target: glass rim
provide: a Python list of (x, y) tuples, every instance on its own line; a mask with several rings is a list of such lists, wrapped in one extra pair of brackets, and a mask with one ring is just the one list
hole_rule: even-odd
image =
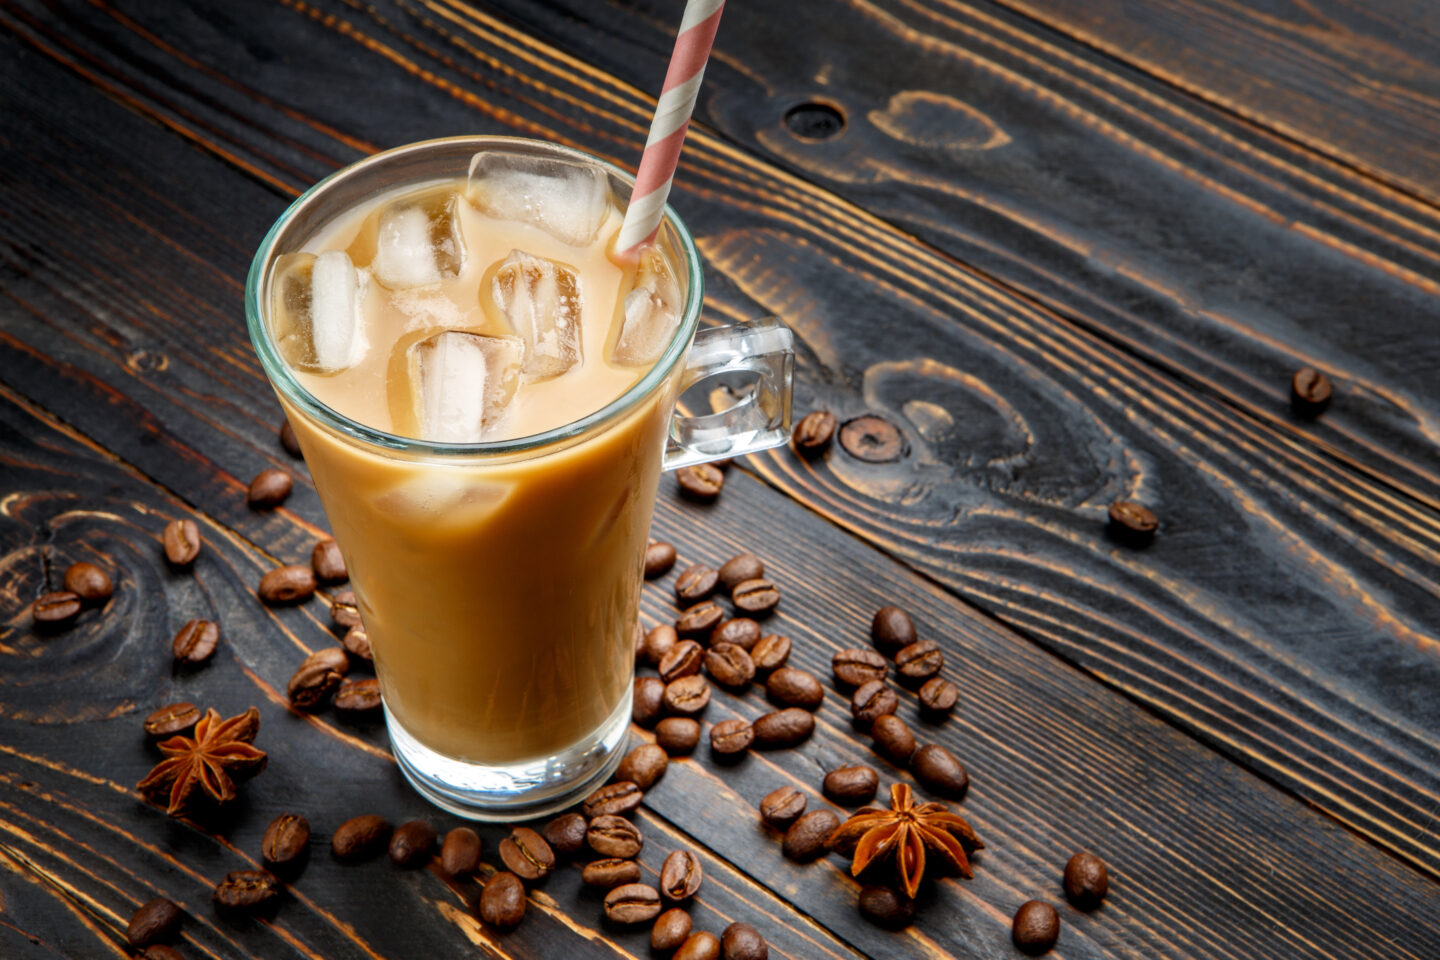
[(671, 205), (666, 204), (662, 223), (668, 221), (678, 238), (689, 282), (680, 324), (662, 354), (637, 382), (604, 406), (572, 422), (539, 433), (503, 440), (462, 443), (431, 441), (402, 436), (360, 423), (319, 400), (298, 380), (278, 352), (263, 316), (263, 290), (280, 235), (295, 217), (336, 183), (367, 174), (369, 170), (399, 156), (462, 143), (472, 144), (477, 150), (487, 146), (522, 145), (541, 148), (597, 165), (633, 189), (634, 177), (614, 164), (572, 147), (538, 139), (492, 135), (469, 135), (419, 141), (372, 154), (321, 179), (294, 200), (270, 227), (255, 253), (248, 272), (245, 293), (246, 324), (252, 344), (272, 385), (287, 399), (316, 420), (350, 438), (382, 448), (438, 457), (512, 454), (570, 440), (622, 417), (664, 382), (682, 358), (697, 327), (703, 301), (703, 273), (693, 236)]

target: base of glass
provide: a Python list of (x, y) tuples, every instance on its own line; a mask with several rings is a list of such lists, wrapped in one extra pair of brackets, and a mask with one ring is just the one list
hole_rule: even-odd
[(632, 711), (632, 691), (628, 690), (617, 708), (595, 733), (562, 752), (522, 764), (499, 766), (456, 760), (425, 747), (400, 724), (386, 706), (385, 715), (393, 752), (401, 771), (412, 786), (430, 802), (458, 816), (479, 821), (518, 821), (547, 815), (573, 805), (606, 781), (622, 758)]

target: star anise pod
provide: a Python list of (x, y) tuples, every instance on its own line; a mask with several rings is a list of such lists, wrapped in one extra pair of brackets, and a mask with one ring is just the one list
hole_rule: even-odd
[(192, 737), (178, 735), (160, 742), (157, 746), (166, 757), (136, 787), (149, 802), (166, 805), (169, 816), (181, 816), (192, 809), (197, 799), (196, 791), (215, 804), (224, 804), (236, 796), (235, 784), (259, 773), (267, 762), (267, 753), (251, 745), (261, 723), (258, 710), (253, 706), (244, 713), (222, 721), (217, 711), (212, 708), (195, 725)]
[(856, 877), (873, 863), (894, 855), (900, 881), (906, 895), (913, 898), (918, 891), (926, 866), (927, 848), (933, 851), (947, 864), (967, 879), (973, 877), (967, 854), (984, 846), (967, 821), (936, 801), (915, 805), (911, 789), (906, 783), (892, 784), (890, 809), (866, 808), (852, 816), (832, 833), (829, 842), (833, 846), (858, 838), (854, 851), (851, 872)]

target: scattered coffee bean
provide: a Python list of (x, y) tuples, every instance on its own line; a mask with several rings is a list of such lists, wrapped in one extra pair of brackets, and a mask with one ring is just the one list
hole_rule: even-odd
[(312, 551), (311, 560), (312, 568), (318, 580), (325, 582), (337, 582), (346, 580), (348, 576), (347, 568), (337, 543), (332, 538), (318, 542)]
[(793, 747), (807, 740), (814, 731), (815, 723), (814, 716), (809, 712), (800, 708), (789, 708), (763, 715), (753, 722), (755, 747), (762, 750)]
[(746, 553), (734, 556), (724, 563), (718, 570), (719, 579), (726, 589), (733, 591), (739, 584), (748, 580), (762, 578), (764, 574), (764, 564), (759, 558), (752, 554)]
[(292, 426), (288, 420), (283, 420), (278, 432), (282, 448), (291, 456), (298, 459), (304, 458)]
[(724, 760), (737, 758), (749, 749), (754, 739), (754, 731), (749, 723), (740, 718), (729, 718), (713, 725), (710, 730), (710, 745), (712, 753), (719, 759)]
[(893, 714), (877, 717), (870, 729), (876, 751), (898, 765), (905, 765), (916, 748), (915, 737), (903, 720)]
[(274, 818), (268, 826), (262, 839), (261, 846), (262, 859), (271, 869), (284, 869), (297, 865), (308, 853), (310, 837), (310, 827), (307, 818), (286, 812)]
[(693, 603), (708, 597), (714, 593), (719, 583), (718, 572), (711, 567), (696, 563), (685, 569), (677, 578), (674, 589), (679, 603)]
[(254, 477), (249, 486), (247, 500), (253, 508), (273, 508), (283, 502), (290, 494), (293, 488), (293, 479), (287, 472), (273, 467), (262, 471)]
[(1066, 865), (1064, 873), (1064, 887), (1068, 898), (1073, 905), (1084, 910), (1091, 910), (1098, 906), (1108, 892), (1109, 882), (1107, 866), (1101, 858), (1086, 850), (1072, 856)]
[(534, 881), (547, 877), (553, 870), (557, 859), (549, 845), (539, 833), (528, 827), (515, 827), (508, 836), (501, 840), (498, 847), (499, 856), (507, 869), (523, 880)]
[(316, 580), (313, 572), (309, 566), (301, 565), (286, 565), (274, 569), (266, 573), (262, 578), (257, 589), (260, 600), (268, 605), (284, 605), (300, 603), (312, 596), (316, 587)]
[(421, 866), (428, 862), (437, 840), (437, 833), (434, 827), (426, 821), (417, 819), (402, 823), (392, 834), (388, 852), (391, 861), (401, 867), (414, 867)]
[(734, 587), (732, 593), (732, 601), (737, 609), (757, 617), (766, 616), (773, 612), (780, 602), (780, 592), (773, 582), (763, 577), (744, 581)]
[(711, 646), (721, 643), (730, 643), (738, 646), (749, 652), (757, 645), (762, 635), (760, 625), (752, 619), (742, 617), (722, 621), (711, 632), (709, 642)]
[(807, 805), (807, 796), (794, 787), (783, 786), (766, 795), (760, 802), (759, 807), (762, 820), (768, 825), (776, 829), (785, 830), (799, 817), (804, 813)]
[(482, 847), (481, 839), (476, 831), (468, 827), (457, 827), (447, 833), (441, 846), (440, 860), (442, 869), (451, 877), (458, 878), (473, 875), (479, 867)]
[(185, 960), (184, 956), (176, 949), (170, 946), (162, 944), (156, 944), (145, 949), (138, 955), (141, 960)]
[(1117, 500), (1110, 505), (1108, 512), (1110, 533), (1118, 540), (1131, 545), (1140, 546), (1148, 543), (1153, 539), (1158, 527), (1158, 518), (1151, 510), (1133, 501)]
[(332, 853), (341, 861), (356, 861), (372, 857), (386, 848), (391, 832), (391, 824), (379, 815), (361, 815), (346, 821), (337, 828), (331, 839)]
[(966, 769), (948, 748), (938, 744), (927, 744), (915, 751), (910, 761), (911, 769), (917, 780), (931, 792), (953, 800), (962, 800), (968, 791), (969, 779)]
[(908, 926), (913, 920), (915, 912), (914, 900), (889, 886), (868, 885), (861, 888), (858, 903), (859, 911), (867, 920), (885, 929), (898, 930)]
[(712, 503), (717, 499), (724, 485), (724, 473), (712, 465), (707, 463), (683, 467), (676, 471), (679, 492), (685, 498), (698, 503)]
[(935, 641), (921, 640), (906, 646), (895, 654), (896, 672), (902, 684), (917, 686), (938, 674), (943, 666), (943, 653)]
[(660, 721), (656, 728), (656, 743), (672, 756), (687, 755), (693, 751), (698, 744), (701, 731), (699, 722), (689, 717), (670, 717)]
[(888, 671), (887, 662), (883, 656), (873, 650), (861, 648), (852, 648), (839, 651), (832, 657), (832, 669), (836, 684), (848, 690), (872, 681), (879, 681), (884, 679)]
[(183, 912), (178, 905), (168, 899), (161, 897), (147, 901), (134, 912), (127, 925), (127, 941), (131, 947), (139, 948), (171, 939), (177, 934), (183, 918)]
[(56, 591), (44, 594), (34, 601), (32, 608), (32, 616), (37, 626), (43, 628), (53, 628), (66, 625), (73, 621), (82, 609), (81, 599), (74, 593), (67, 591)]
[(330, 613), (332, 622), (338, 626), (347, 629), (359, 626), (362, 622), (357, 599), (352, 589), (337, 592), (332, 598)]
[(823, 781), (823, 791), (828, 798), (843, 806), (859, 806), (870, 802), (875, 797), (879, 783), (878, 771), (869, 766), (856, 764), (841, 767), (827, 773)]
[(180, 702), (161, 707), (150, 714), (144, 721), (144, 729), (146, 734), (152, 737), (164, 737), (185, 732), (192, 728), (202, 715), (197, 706), (187, 702)]
[(691, 918), (684, 908), (674, 907), (662, 913), (657, 919), (651, 933), (650, 943), (653, 950), (664, 952), (676, 949), (689, 937), (692, 926)]
[(816, 458), (831, 446), (837, 426), (837, 419), (829, 410), (816, 410), (808, 414), (797, 424), (792, 432), (792, 444), (797, 454), (808, 459)]
[(373, 663), (373, 649), (366, 630), (362, 623), (350, 628), (344, 635), (341, 642), (348, 654), (367, 663)]
[(480, 899), (480, 916), (483, 921), (498, 929), (509, 929), (515, 927), (523, 920), (526, 903), (525, 890), (519, 878), (512, 873), (500, 870), (484, 884)]
[(768, 960), (768, 946), (765, 940), (752, 925), (741, 922), (735, 922), (727, 926), (721, 935), (722, 955), (725, 960)]
[(588, 826), (583, 816), (574, 812), (561, 815), (546, 823), (540, 833), (558, 857), (572, 857), (584, 848)]
[(641, 744), (630, 751), (621, 761), (614, 774), (615, 780), (634, 782), (641, 791), (649, 790), (666, 772), (668, 765), (668, 756), (663, 748), (655, 744)]
[(589, 886), (608, 890), (625, 884), (638, 883), (642, 878), (643, 872), (639, 864), (633, 860), (614, 857), (593, 861), (582, 869), (582, 882)]
[(706, 600), (693, 605), (682, 612), (675, 622), (675, 628), (680, 637), (696, 640), (707, 638), (719, 623), (725, 619), (724, 609), (713, 600)]
[(600, 787), (589, 795), (582, 803), (582, 815), (588, 820), (607, 815), (620, 816), (628, 814), (638, 807), (643, 799), (643, 791), (632, 781), (619, 781)]
[(202, 544), (198, 527), (191, 519), (178, 519), (169, 522), (164, 529), (162, 540), (165, 555), (170, 564), (177, 566), (185, 566), (191, 564), (197, 557)]
[(201, 619), (189, 620), (177, 633), (172, 642), (173, 659), (179, 664), (197, 665), (209, 659), (217, 649), (219, 638), (219, 627), (215, 622)]
[(666, 684), (656, 677), (636, 677), (633, 683), (632, 718), (636, 724), (647, 727), (654, 725), (663, 713)]
[(762, 637), (750, 652), (758, 674), (765, 674), (786, 665), (791, 651), (791, 641), (787, 636), (773, 634)]
[(686, 676), (666, 685), (664, 695), (664, 708), (668, 714), (680, 716), (696, 716), (705, 710), (711, 700), (711, 687), (704, 677), (697, 675)]
[(824, 698), (824, 690), (819, 680), (807, 671), (787, 666), (773, 671), (766, 682), (766, 691), (768, 699), (777, 705), (800, 708), (813, 711), (819, 708)]
[(649, 579), (654, 579), (664, 575), (673, 567), (677, 558), (677, 551), (673, 544), (663, 541), (650, 541), (647, 546), (644, 557), (644, 578)]
[(878, 717), (893, 713), (899, 709), (899, 698), (883, 681), (875, 680), (863, 684), (857, 688), (852, 696), (850, 706), (854, 726), (867, 731)]
[(267, 869), (232, 871), (216, 886), (212, 894), (212, 900), (219, 909), (229, 912), (248, 914), (261, 912), (273, 906), (278, 899), (282, 890), (280, 880)]
[(841, 447), (852, 456), (861, 461), (871, 463), (882, 463), (896, 461), (907, 452), (907, 446), (900, 430), (888, 421), (873, 415), (866, 415), (849, 420), (840, 428), (839, 435)]
[(1012, 921), (1012, 939), (1017, 948), (1026, 954), (1035, 955), (1047, 952), (1057, 943), (1060, 930), (1060, 921), (1057, 911), (1050, 904), (1034, 900), (1021, 904)]
[(658, 916), (662, 908), (660, 894), (651, 886), (641, 883), (631, 883), (622, 885), (611, 890), (604, 899), (604, 911), (607, 918), (614, 922), (627, 925), (652, 921)]
[(658, 666), (663, 660), (666, 654), (680, 642), (674, 627), (667, 624), (662, 624), (655, 627), (645, 635), (644, 646), (645, 659), (653, 666)]
[(644, 840), (638, 827), (629, 820), (617, 815), (606, 814), (594, 817), (590, 822), (587, 829), (586, 840), (592, 850), (604, 857), (630, 859), (637, 857), (643, 848)]
[(1331, 400), (1333, 389), (1330, 377), (1309, 365), (1296, 371), (1291, 380), (1291, 408), (1298, 415), (1309, 418), (1317, 417), (1326, 410)]
[(72, 564), (65, 572), (63, 582), (64, 590), (74, 594), (85, 604), (102, 604), (113, 595), (113, 585), (109, 576), (97, 565), (83, 561)]
[(719, 938), (713, 933), (706, 931), (699, 931), (691, 934), (673, 954), (672, 960), (721, 960), (721, 943)]
[(683, 677), (699, 674), (703, 663), (704, 652), (700, 645), (692, 640), (684, 640), (676, 643), (661, 659), (657, 666), (662, 682), (670, 683)]
[(379, 682), (374, 676), (356, 679), (347, 679), (340, 684), (334, 695), (333, 705), (336, 710), (354, 717), (371, 714), (380, 710), (383, 704)]
[(913, 621), (907, 612), (896, 606), (884, 606), (874, 615), (871, 627), (871, 638), (877, 650), (887, 657), (892, 657), (901, 649), (918, 640)]
[(308, 656), (292, 676), (287, 686), (287, 693), (292, 705), (298, 709), (311, 710), (323, 706), (338, 689), (348, 668), (348, 657), (344, 650), (338, 647), (326, 647)]
[(939, 677), (933, 677), (923, 684), (918, 693), (919, 706), (922, 717), (932, 720), (942, 719), (950, 714), (958, 703), (958, 687), (950, 681)]
[(700, 859), (693, 853), (687, 850), (677, 850), (669, 854), (663, 864), (660, 872), (659, 887), (663, 896), (670, 901), (682, 901), (693, 897), (699, 891), (703, 878), (703, 868)]
[(828, 838), (841, 823), (836, 813), (828, 809), (819, 809), (803, 814), (787, 829), (782, 845), (782, 851), (785, 856), (797, 862), (810, 862), (828, 853)]
[(743, 647), (727, 642), (720, 642), (709, 648), (704, 655), (705, 670), (714, 681), (722, 686), (732, 690), (743, 690), (755, 677), (755, 666), (749, 654)]

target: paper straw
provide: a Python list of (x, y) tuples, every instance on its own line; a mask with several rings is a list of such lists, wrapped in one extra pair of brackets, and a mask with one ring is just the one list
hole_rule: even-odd
[(637, 173), (635, 186), (615, 247), (617, 259), (631, 259), (639, 246), (653, 240), (658, 231), (696, 99), (724, 6), (724, 0), (689, 0), (686, 6), (654, 117)]

